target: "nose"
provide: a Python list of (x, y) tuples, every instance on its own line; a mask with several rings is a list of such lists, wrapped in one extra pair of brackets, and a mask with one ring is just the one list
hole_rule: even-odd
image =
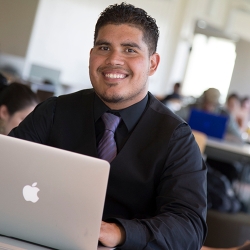
[(105, 64), (116, 65), (123, 65), (124, 63), (124, 59), (120, 52), (118, 51), (110, 51), (109, 55), (107, 57), (105, 62), (107, 63)]

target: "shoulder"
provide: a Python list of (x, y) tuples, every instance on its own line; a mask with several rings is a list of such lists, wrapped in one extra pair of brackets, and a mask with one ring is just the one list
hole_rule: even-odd
[(57, 106), (65, 108), (70, 107), (75, 107), (91, 101), (93, 101), (95, 93), (93, 89), (85, 89), (76, 92), (64, 95), (59, 96), (57, 99)]
[(64, 95), (58, 96), (59, 97), (55, 96), (51, 97), (37, 105), (36, 109), (35, 107), (35, 111), (38, 110), (46, 110), (55, 111), (55, 108), (56, 110), (59, 105), (59, 107), (64, 106), (64, 107), (71, 106), (76, 104), (79, 105), (81, 101), (88, 99), (83, 97), (92, 96), (90, 97), (94, 96), (94, 92), (93, 89), (85, 89), (87, 90), (82, 90), (72, 93)]
[(177, 122), (178, 123), (186, 123), (183, 119), (172, 111), (161, 102), (157, 99), (150, 93), (149, 94), (149, 109), (150, 109), (156, 113), (158, 115), (167, 119), (169, 119)]
[(177, 115), (163, 104), (160, 102), (150, 94), (149, 97), (149, 107), (146, 113), (145, 113), (148, 126), (150, 127), (149, 123), (150, 121), (151, 127), (152, 126), (156, 127), (158, 132), (156, 133), (159, 133), (163, 136), (168, 136), (174, 138), (177, 132), (179, 136), (180, 135), (184, 133), (187, 134), (187, 135), (191, 133), (191, 129), (185, 120), (184, 120), (179, 116)]
[(43, 114), (43, 113), (47, 115), (47, 113), (52, 111), (53, 112), (54, 112), (56, 105), (58, 97), (54, 96), (52, 97), (51, 97), (42, 102), (37, 105), (32, 113), (33, 114)]

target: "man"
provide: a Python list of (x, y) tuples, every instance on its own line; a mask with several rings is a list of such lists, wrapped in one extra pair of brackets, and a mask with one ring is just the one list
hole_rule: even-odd
[(34, 112), (9, 135), (95, 157), (100, 157), (99, 149), (105, 129), (103, 118), (108, 112), (119, 117), (120, 122), (115, 132), (117, 151), (116, 157), (110, 161), (111, 167), (99, 240), (103, 245), (111, 247), (117, 246), (121, 249), (153, 249), (196, 250), (200, 249), (206, 235), (206, 168), (203, 162), (200, 152), (189, 127), (186, 123), (170, 111), (148, 92), (148, 77), (156, 72), (160, 58), (156, 51), (159, 32), (154, 19), (147, 15), (145, 11), (128, 4), (124, 3), (110, 6), (102, 12), (95, 27), (94, 46), (90, 51), (89, 72), (93, 89), (80, 91), (75, 93), (59, 97), (54, 97), (37, 106)]

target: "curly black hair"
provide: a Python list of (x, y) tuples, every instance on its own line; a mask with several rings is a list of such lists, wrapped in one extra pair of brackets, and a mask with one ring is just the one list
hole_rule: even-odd
[(150, 55), (154, 54), (156, 52), (159, 35), (159, 30), (157, 25), (155, 19), (148, 15), (147, 12), (142, 9), (127, 3), (123, 2), (120, 4), (116, 4), (108, 6), (100, 15), (98, 19), (95, 27), (94, 40), (94, 45), (98, 35), (99, 30), (104, 26), (108, 24), (113, 24), (117, 25), (124, 24), (128, 24), (135, 27), (139, 29), (143, 32), (143, 39), (148, 46), (149, 51)]

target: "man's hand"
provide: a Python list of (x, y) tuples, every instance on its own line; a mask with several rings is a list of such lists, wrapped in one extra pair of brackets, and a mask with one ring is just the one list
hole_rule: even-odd
[(107, 223), (102, 221), (101, 226), (99, 240), (104, 246), (111, 247), (115, 247), (115, 246), (123, 244), (125, 240), (125, 232), (122, 226), (119, 225), (114, 223)]

